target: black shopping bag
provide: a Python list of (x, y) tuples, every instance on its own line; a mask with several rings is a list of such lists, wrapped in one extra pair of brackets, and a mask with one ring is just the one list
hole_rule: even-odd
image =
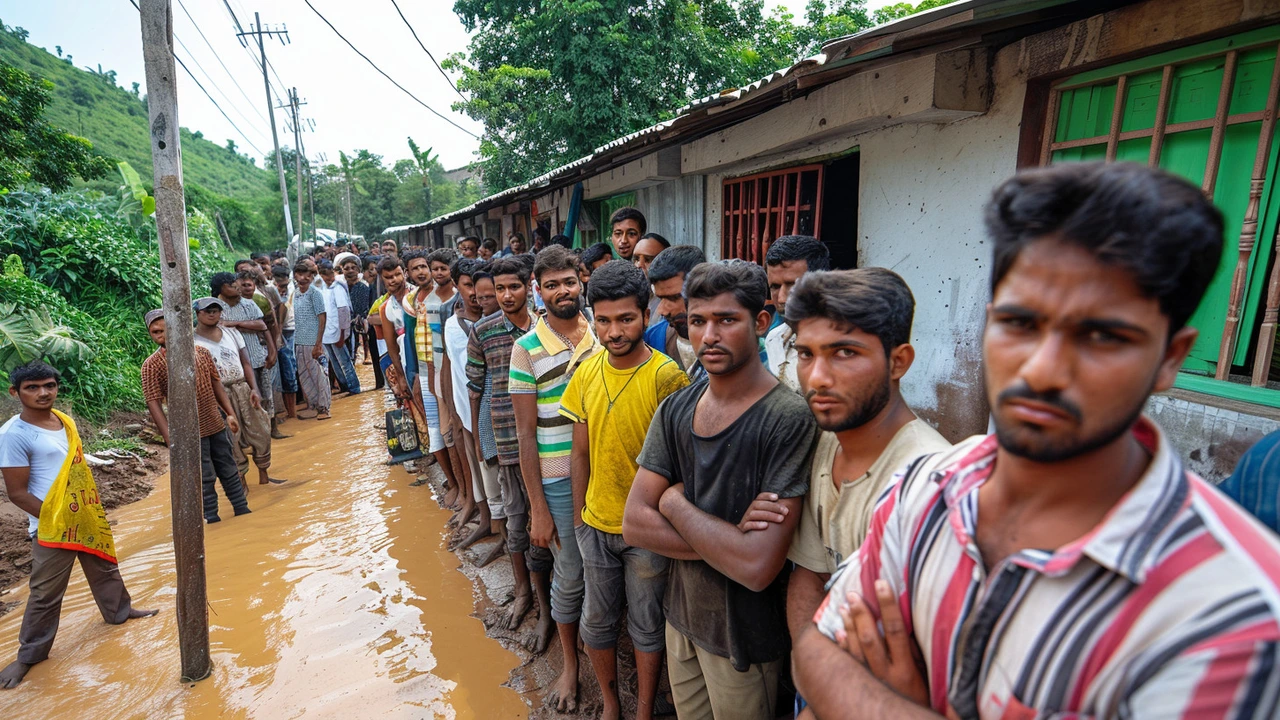
[(419, 439), (417, 427), (411, 414), (403, 409), (397, 409), (386, 412), (386, 418), (387, 447), (391, 457), (389, 464), (399, 464), (419, 458), (424, 456)]

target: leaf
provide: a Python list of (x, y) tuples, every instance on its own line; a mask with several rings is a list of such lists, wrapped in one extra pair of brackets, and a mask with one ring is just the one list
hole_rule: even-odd
[(13, 303), (0, 303), (0, 369), (6, 373), (13, 368), (39, 356), (40, 352), (39, 336), (32, 324), (29, 312), (19, 311)]

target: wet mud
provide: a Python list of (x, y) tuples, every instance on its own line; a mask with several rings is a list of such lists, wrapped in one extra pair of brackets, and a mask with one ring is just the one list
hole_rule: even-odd
[[(473, 615), (477, 597), (470, 578), (459, 571), (460, 559), (443, 547), (448, 512), (441, 509), (427, 487), (409, 488), (412, 477), (400, 467), (387, 468), (380, 436), (384, 398), (380, 391), (335, 401), (332, 421), (291, 421), (282, 428), (295, 436), (274, 444), (272, 474), (290, 480), (282, 486), (249, 486), (252, 514), (235, 518), (223, 499), (222, 522), (205, 528), (213, 676), (196, 684), (180, 684), (168, 476), (161, 476), (149, 497), (111, 512), (123, 576), (138, 608), (160, 608), (159, 616), (110, 627), (102, 622), (80, 571), (74, 570), (64, 605), (59, 633), (50, 659), (34, 668), (19, 688), (0, 693), (0, 718), (118, 717), (123, 718), (524, 718), (538, 701), (539, 682), (519, 683), (532, 702), (505, 684), (522, 659), (486, 636), (483, 623)], [(0, 617), (0, 659), (7, 661), (16, 650), (21, 611)], [(2, 600), (25, 602), (26, 588), (20, 586)]]

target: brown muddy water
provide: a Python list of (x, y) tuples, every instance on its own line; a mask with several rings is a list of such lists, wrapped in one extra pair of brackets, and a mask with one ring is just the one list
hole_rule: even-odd
[[(213, 675), (197, 684), (180, 684), (168, 475), (159, 478), (154, 492), (143, 500), (111, 512), (122, 574), (138, 608), (161, 608), (159, 616), (110, 627), (102, 622), (79, 568), (74, 570), (62, 613), (61, 625), (50, 659), (32, 669), (22, 686), (0, 693), (0, 718), (296, 718), (300, 717), (502, 719), (527, 717), (529, 708), (518, 693), (503, 686), (519, 658), (485, 636), (483, 624), (473, 617), (474, 589), (442, 542), (448, 513), (439, 507), (427, 487), (409, 488), (410, 477), (402, 468), (386, 468), (381, 429), (384, 395), (381, 390), (335, 401), (332, 421), (291, 421), (282, 428), (295, 436), (274, 444), (272, 475), (289, 479), (287, 485), (262, 487), (251, 481), (250, 515), (236, 518), (223, 498), (220, 523), (205, 527)], [(0, 618), (0, 659), (6, 664), (16, 652), (21, 609)], [(3, 599), (26, 601), (25, 585)]]

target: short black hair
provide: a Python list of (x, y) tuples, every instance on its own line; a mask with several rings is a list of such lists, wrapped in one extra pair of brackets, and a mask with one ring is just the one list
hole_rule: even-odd
[(241, 280), (248, 279), (252, 280), (257, 286), (258, 282), (258, 278), (261, 274), (261, 270), (253, 271), (246, 270), (236, 273), (236, 278), (237, 282)]
[(573, 249), (573, 244), (572, 240), (568, 235), (558, 234), (550, 237), (550, 243), (558, 245), (571, 250)]
[(530, 273), (524, 262), (520, 261), (519, 256), (508, 256), (496, 259), (490, 264), (489, 272), (495, 278), (501, 275), (515, 275), (524, 285), (528, 285)]
[(687, 275), (695, 267), (706, 262), (705, 255), (701, 249), (692, 245), (678, 245), (667, 248), (656, 255), (649, 267), (648, 278), (651, 283), (655, 283), (668, 280), (681, 274)]
[(10, 386), (16, 390), (20, 390), (24, 382), (39, 381), (52, 379), (59, 383), (61, 382), (61, 375), (59, 371), (49, 364), (39, 360), (33, 360), (9, 370), (9, 378)]
[(300, 260), (294, 265), (293, 272), (295, 276), (300, 273), (311, 274), (315, 272), (309, 264), (301, 260)]
[(480, 247), (488, 249), (491, 251), (496, 251), (498, 247), (497, 241), (492, 238), (486, 238), (480, 243)]
[(986, 228), (994, 244), (991, 283), (992, 295), (1023, 249), (1041, 239), (1051, 239), (1085, 248), (1102, 263), (1129, 272), (1145, 297), (1155, 299), (1170, 322), (1170, 334), (1182, 328), (1195, 311), (1219, 265), (1224, 243), (1223, 215), (1196, 186), (1172, 174), (1135, 163), (1094, 163), (1068, 163), (1020, 172), (996, 189), (985, 211)]
[(535, 256), (533, 274), (540, 282), (544, 273), (551, 272), (569, 270), (577, 271), (581, 260), (569, 250), (559, 245), (553, 244), (546, 247)]
[(640, 233), (643, 235), (647, 229), (647, 222), (645, 217), (642, 212), (633, 207), (626, 207), (618, 209), (611, 217), (610, 222), (610, 232), (614, 226), (624, 221), (631, 220), (636, 221), (639, 226)]
[(233, 264), (233, 270), (238, 267), (242, 264), (247, 263), (252, 264), (256, 264), (253, 260), (246, 258), (242, 258), (236, 260)]
[(378, 270), (380, 274), (384, 272), (393, 270), (404, 267), (403, 266), (399, 257), (393, 255), (384, 257), (378, 264)]
[(407, 248), (398, 254), (403, 263), (403, 266), (407, 269), (409, 264), (414, 260), (419, 259), (427, 262), (427, 254), (418, 250), (410, 249)]
[(450, 270), (451, 276), (455, 284), (459, 281), (460, 277), (465, 276), (472, 277), (478, 272), (487, 268), (488, 264), (477, 258), (458, 258), (451, 266)]
[(532, 233), (534, 238), (540, 236), (549, 241), (550, 237), (550, 231), (545, 227), (540, 225), (535, 227)]
[(328, 259), (323, 258), (316, 261), (317, 268), (318, 272), (333, 271), (334, 269), (333, 263)]
[(788, 235), (777, 238), (770, 246), (766, 254), (766, 266), (776, 266), (785, 262), (804, 259), (806, 262), (808, 271), (821, 271), (830, 269), (830, 254), (828, 248), (820, 241), (813, 236), (803, 235)]
[(887, 357), (894, 348), (909, 342), (914, 312), (914, 300), (912, 292), (901, 276), (890, 270), (878, 266), (850, 270), (810, 272), (801, 277), (794, 287), (786, 304), (785, 319), (793, 331), (802, 321), (812, 318), (824, 318), (845, 329), (856, 329), (879, 338)]
[(255, 262), (259, 259), (270, 259), (266, 253), (260, 252), (251, 254), (251, 257)]
[(376, 268), (379, 260), (378, 257), (370, 254), (365, 254), (360, 256), (361, 266), (362, 270), (367, 270), (370, 265), (372, 265)]
[(603, 242), (593, 244), (581, 253), (580, 258), (583, 264), (589, 267), (594, 264), (607, 257), (612, 257), (613, 252), (611, 246)]
[(476, 243), (477, 249), (481, 243), (480, 239), (474, 236), (466, 236), (461, 238), (456, 241), (456, 245), (460, 247), (463, 243), (470, 242)]
[(527, 277), (533, 275), (536, 262), (536, 255), (530, 252), (514, 255), (509, 257), (521, 263), (525, 269)]
[(491, 266), (486, 263), (486, 266), (472, 274), (472, 279), (473, 283), (478, 283), (482, 280), (487, 279), (493, 282), (494, 277), (491, 271)]
[(287, 267), (280, 265), (272, 265), (271, 271), (273, 278), (287, 278), (291, 275)]
[(728, 259), (715, 262), (703, 263), (690, 270), (685, 277), (684, 293), (687, 300), (710, 299), (725, 293), (732, 293), (737, 303), (754, 316), (762, 312), (769, 294), (767, 277), (764, 268), (757, 264), (740, 259)]
[(210, 283), (211, 295), (216, 297), (221, 294), (222, 287), (229, 284), (234, 285), (237, 280), (236, 274), (231, 272), (217, 272), (210, 279)]
[(593, 306), (600, 301), (619, 300), (633, 296), (639, 309), (643, 310), (647, 309), (650, 297), (650, 285), (643, 272), (632, 263), (624, 260), (612, 260), (602, 266), (592, 274), (592, 279), (588, 287), (588, 303)]
[(427, 256), (428, 264), (439, 262), (443, 263), (449, 267), (458, 257), (457, 251), (451, 248), (440, 248), (430, 252)]
[(641, 240), (648, 239), (652, 239), (656, 241), (665, 249), (671, 247), (671, 243), (666, 238), (659, 234), (650, 232), (652, 233), (646, 233), (640, 238)]

